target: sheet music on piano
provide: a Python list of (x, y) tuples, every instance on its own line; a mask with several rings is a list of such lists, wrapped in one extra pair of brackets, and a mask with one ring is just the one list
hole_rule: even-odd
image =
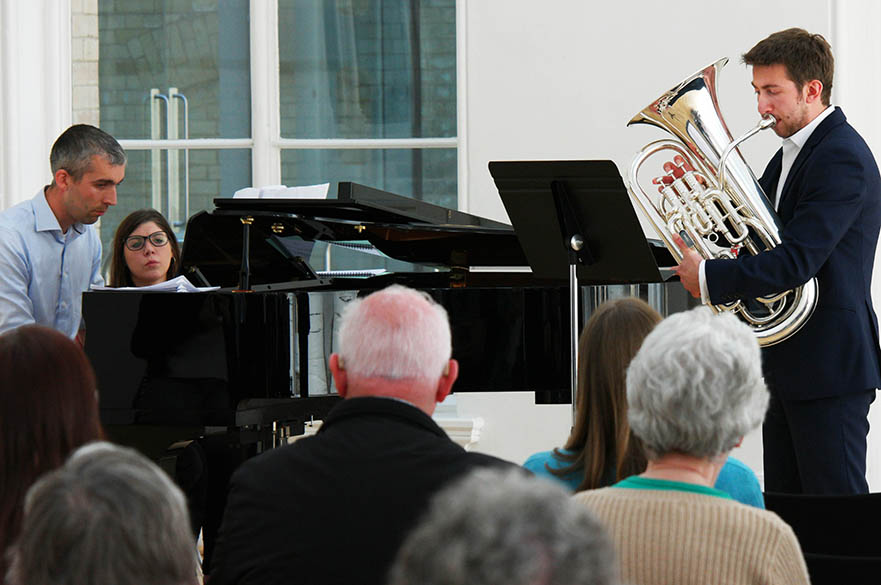
[(140, 287), (115, 287), (92, 285), (89, 290), (98, 291), (105, 291), (110, 290), (114, 291), (161, 292), (207, 292), (219, 290), (219, 286), (198, 287), (192, 284), (183, 274), (172, 279), (157, 284)]
[(329, 182), (320, 184), (288, 187), (285, 185), (272, 185), (260, 187), (248, 187), (240, 189), (234, 193), (233, 198), (236, 199), (307, 199), (327, 199), (329, 188)]

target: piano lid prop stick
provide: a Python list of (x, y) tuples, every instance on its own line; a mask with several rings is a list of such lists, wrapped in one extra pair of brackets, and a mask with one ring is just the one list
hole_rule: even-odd
[(252, 292), (250, 285), (250, 267), (249, 263), (250, 249), (250, 227), (253, 222), (253, 216), (244, 216), (239, 219), (243, 225), (242, 248), (242, 256), (238, 288), (232, 292)]

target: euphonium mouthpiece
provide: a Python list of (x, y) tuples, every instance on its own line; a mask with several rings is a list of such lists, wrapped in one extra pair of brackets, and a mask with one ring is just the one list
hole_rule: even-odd
[(759, 129), (762, 130), (776, 126), (776, 119), (773, 115), (769, 114), (765, 114), (762, 118), (759, 124)]

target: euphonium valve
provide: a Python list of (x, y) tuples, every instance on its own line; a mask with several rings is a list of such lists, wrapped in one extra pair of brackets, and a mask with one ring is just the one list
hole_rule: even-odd
[[(758, 125), (734, 141), (719, 111), (715, 88), (718, 74), (728, 59), (720, 59), (682, 82), (641, 111), (628, 124), (647, 123), (668, 131), (676, 138), (652, 142), (640, 151), (632, 163), (628, 180), (628, 189), (633, 200), (655, 229), (677, 262), (682, 261), (682, 253), (673, 241), (673, 234), (685, 233), (694, 243), (695, 250), (705, 259), (732, 258), (745, 253), (756, 255), (780, 244), (780, 221), (751, 170), (736, 148), (740, 143), (776, 123), (773, 117), (763, 118)], [(770, 346), (784, 340), (797, 332), (811, 316), (817, 301), (817, 281), (812, 279), (797, 288), (754, 299), (711, 306), (715, 311), (732, 311), (752, 328), (762, 346)], [(665, 160), (653, 172), (647, 188), (640, 181), (640, 171), (645, 164)]]

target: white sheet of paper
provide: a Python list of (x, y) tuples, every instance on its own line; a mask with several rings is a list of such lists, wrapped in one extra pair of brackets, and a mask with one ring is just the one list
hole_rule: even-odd
[(249, 198), (296, 199), (326, 199), (329, 191), (329, 183), (322, 183), (322, 184), (288, 187), (284, 185), (271, 185), (258, 188), (254, 187), (247, 187), (234, 192), (233, 199)]
[(170, 280), (158, 284), (141, 287), (113, 287), (92, 285), (91, 290), (137, 291), (139, 292), (152, 291), (177, 292), (205, 292), (219, 290), (220, 286), (208, 287), (195, 287), (185, 276), (181, 275)]

